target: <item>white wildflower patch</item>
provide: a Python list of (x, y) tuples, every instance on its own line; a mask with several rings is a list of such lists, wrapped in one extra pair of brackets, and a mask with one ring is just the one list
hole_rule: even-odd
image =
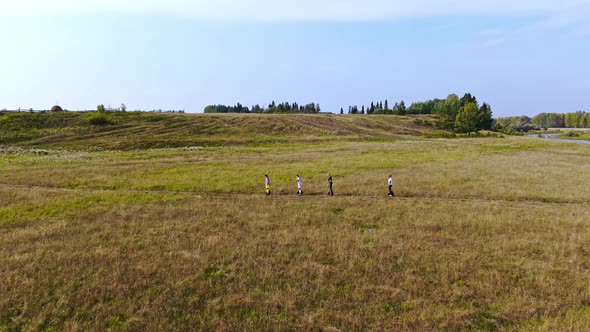
[(16, 157), (20, 160), (32, 164), (63, 163), (86, 162), (92, 162), (105, 160), (99, 154), (91, 152), (85, 151), (54, 150), (48, 149), (28, 148), (24, 148), (16, 146), (0, 146), (0, 156), (4, 156), (12, 158)]
[[(163, 148), (149, 149), (148, 151), (197, 151), (205, 149), (204, 147), (198, 146), (190, 146), (188, 147), (168, 148)], [(137, 152), (141, 151), (145, 151), (147, 150), (136, 150)]]
[(90, 162), (101, 161), (105, 159), (101, 157), (94, 153), (84, 152), (65, 152), (53, 154), (43, 155), (35, 155), (28, 157), (29, 161), (33, 163), (67, 163)]
[(30, 149), (26, 149), (21, 147), (15, 146), (0, 146), (0, 156), (5, 155), (26, 155), (30, 154), (35, 155), (48, 155), (50, 154), (60, 152), (56, 150), (42, 149), (35, 149), (37, 148)]

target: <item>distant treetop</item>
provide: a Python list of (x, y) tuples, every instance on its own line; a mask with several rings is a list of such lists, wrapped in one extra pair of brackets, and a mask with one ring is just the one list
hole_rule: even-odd
[(273, 114), (277, 113), (282, 114), (305, 113), (317, 114), (321, 112), (320, 104), (314, 103), (309, 103), (304, 105), (300, 105), (296, 102), (292, 103), (287, 102), (276, 104), (274, 100), (266, 107), (262, 107), (259, 105), (255, 105), (250, 108), (244, 106), (239, 103), (235, 106), (219, 105), (210, 105), (204, 108), (204, 113), (258, 113)]

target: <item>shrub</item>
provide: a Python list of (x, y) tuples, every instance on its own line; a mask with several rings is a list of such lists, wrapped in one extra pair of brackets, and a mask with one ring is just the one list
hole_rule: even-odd
[(420, 119), (416, 119), (415, 121), (414, 119), (414, 124), (419, 125), (417, 126), (422, 126), (433, 127), (433, 124), (429, 121)]
[(112, 124), (112, 123), (105, 114), (100, 113), (98, 114), (94, 114), (90, 117), (89, 121), (90, 125), (97, 126), (106, 126)]
[(456, 138), (457, 136), (456, 134), (445, 131), (433, 131), (431, 132), (423, 132), (422, 135), (423, 137), (430, 138)]

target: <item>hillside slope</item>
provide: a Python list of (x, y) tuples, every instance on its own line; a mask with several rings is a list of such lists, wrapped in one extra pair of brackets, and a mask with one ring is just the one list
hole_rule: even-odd
[(393, 139), (408, 135), (418, 136), (427, 131), (432, 131), (437, 121), (435, 117), (427, 116), (414, 116), (402, 117), (398, 116), (324, 115), (266, 115), (244, 114), (161, 114), (133, 112), (129, 113), (107, 113), (103, 115), (88, 113), (67, 112), (42, 114), (22, 113), (0, 115), (0, 145), (14, 145), (32, 147), (80, 149), (94, 148), (123, 150), (151, 148), (251, 144), (293, 141), (356, 140), (376, 140)]

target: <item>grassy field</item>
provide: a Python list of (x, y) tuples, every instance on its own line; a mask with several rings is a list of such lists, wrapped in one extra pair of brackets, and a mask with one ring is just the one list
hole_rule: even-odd
[[(305, 117), (173, 116), (153, 128), (139, 120), (100, 128), (105, 134), (84, 137), (84, 121), (67, 127), (24, 124), (30, 129), (5, 130), (1, 137), (19, 137), (0, 146), (0, 331), (209, 330), (232, 331), (271, 330), (379, 331), (426, 330), (586, 331), (590, 326), (590, 146), (524, 137), (485, 137), (466, 139), (426, 139), (420, 134), (434, 129), (418, 126), (415, 118), (325, 116)], [(141, 143), (170, 122), (190, 123), (161, 133), (162, 147), (173, 136), (188, 146), (144, 150)], [(209, 129), (218, 134), (188, 134), (194, 125), (219, 121)], [(387, 174), (394, 174), (397, 198), (387, 198)], [(305, 195), (296, 197), (295, 174), (302, 175)], [(328, 171), (334, 175), (334, 197), (326, 197)], [(264, 196), (264, 174), (271, 175), (272, 196)], [(295, 128), (304, 121), (310, 126), (303, 135)], [(276, 120), (286, 127), (271, 132)]]
[(583, 140), (589, 140), (590, 142), (590, 130), (579, 130), (577, 131), (571, 131), (560, 135), (560, 138), (570, 139)]
[(550, 128), (546, 131), (542, 132), (538, 132), (539, 134), (550, 133), (560, 134), (559, 138), (567, 139), (582, 140), (590, 140), (590, 128)]
[(104, 114), (92, 113), (68, 112), (42, 114), (18, 113), (3, 115), (0, 111), (0, 144), (64, 149), (125, 150), (202, 146), (253, 145), (275, 143), (320, 142), (393, 139), (408, 136), (418, 136), (426, 132), (436, 132), (437, 119), (429, 116), (412, 117), (384, 116), (363, 117), (359, 116), (317, 115), (289, 115), (221, 114), (196, 115), (192, 114), (169, 114), (130, 112), (108, 112)]

